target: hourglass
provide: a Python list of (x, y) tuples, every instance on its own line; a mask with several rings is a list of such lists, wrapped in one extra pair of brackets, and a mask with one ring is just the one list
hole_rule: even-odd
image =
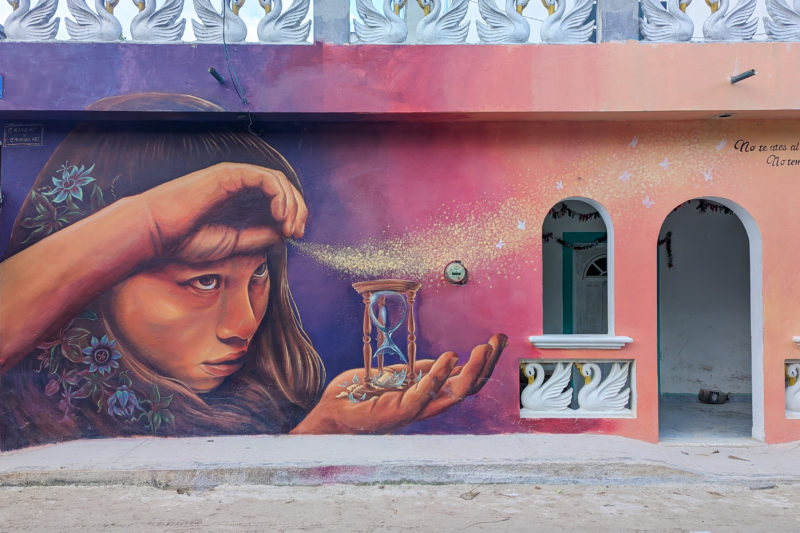
[[(364, 303), (363, 330), (363, 357), (366, 381), (378, 386), (386, 382), (384, 375), (384, 362), (386, 356), (394, 356), (406, 363), (407, 367), (400, 380), (400, 385), (415, 380), (414, 370), (416, 355), (416, 338), (415, 331), (414, 302), (420, 283), (406, 280), (373, 280), (353, 284), (354, 289), (361, 295)], [(405, 322), (407, 326), (407, 342), (405, 355), (392, 336)], [(372, 342), (372, 326), (377, 330), (376, 339), (376, 348), (373, 353)], [(372, 367), (373, 358), (377, 359), (377, 374), (373, 376)]]

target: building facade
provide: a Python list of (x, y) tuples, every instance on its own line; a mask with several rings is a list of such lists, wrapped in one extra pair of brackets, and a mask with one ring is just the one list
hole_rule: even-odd
[[(313, 4), (311, 44), (283, 44), (0, 41), (2, 149), (3, 344), (0, 381), (3, 449), (89, 436), (265, 433), (603, 433), (654, 442), (678, 434), (710, 440), (735, 436), (775, 443), (800, 439), (800, 326), (795, 318), (792, 243), (799, 224), (791, 202), (800, 182), (800, 43), (773, 39), (760, 42), (650, 42), (640, 39), (648, 18), (637, 4), (601, 0), (586, 19), (594, 43), (363, 44), (346, 1)], [(725, 405), (697, 404), (702, 392), (731, 397)], [(423, 27), (408, 23), (414, 43), (424, 39)]]

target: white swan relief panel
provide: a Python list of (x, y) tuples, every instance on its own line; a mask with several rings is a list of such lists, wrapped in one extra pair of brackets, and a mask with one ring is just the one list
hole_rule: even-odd
[(793, 360), (787, 360), (785, 364), (785, 398), (786, 418), (800, 419), (800, 358)]
[[(597, 4), (596, 0), (436, 0), (350, 0), (351, 42), (398, 44), (440, 43), (444, 44), (589, 43), (596, 42)], [(7, 40), (78, 40), (107, 41), (120, 30), (113, 40), (141, 42), (159, 41), (204, 42), (204, 37), (196, 33), (191, 22), (206, 23), (200, 15), (209, 15), (208, 4), (218, 16), (223, 12), (222, 0), (22, 0), (18, 2), (0, 2), (0, 24), (5, 24)], [(719, 40), (800, 40), (800, 0), (640, 0), (642, 40), (705, 42)], [(307, 31), (313, 23), (313, 0), (229, 0), (227, 16), (247, 31), (242, 39), (240, 29), (231, 28), (229, 42), (279, 42), (284, 43), (313, 42), (313, 30)], [(371, 26), (370, 37), (359, 39), (355, 31), (358, 23)], [(157, 39), (141, 30), (146, 20), (152, 20)], [(164, 33), (164, 11), (175, 12), (175, 19), (169, 19), (169, 31)], [(375, 14), (369, 22), (359, 11), (359, 4)], [(68, 32), (67, 19), (84, 27), (79, 31)], [(55, 4), (55, 10), (50, 14), (49, 4)], [(39, 15), (45, 11), (49, 14), (44, 19)], [(434, 36), (430, 29), (438, 25)]]
[[(800, 12), (798, 0), (710, 0), (711, 6), (701, 0), (641, 0), (651, 8), (662, 7), (670, 20), (658, 20), (649, 24), (660, 27), (654, 32), (663, 36), (652, 40), (678, 41), (689, 40), (697, 42), (744, 39), (758, 41), (771, 40), (800, 40)], [(469, 0), (463, 22), (469, 26), (465, 44), (488, 43), (579, 43), (596, 41), (597, 2), (589, 0), (588, 4), (594, 4), (586, 15), (587, 0), (545, 0), (541, 3), (524, 0)], [(412, 44), (429, 41), (417, 38), (415, 29), (421, 20), (437, 11), (428, 9), (428, 16), (424, 13), (425, 5), (436, 4), (442, 18), (459, 0), (424, 0), (420, 2), (399, 0), (394, 4), (401, 5), (398, 16), (407, 24), (408, 35), (402, 42)], [(351, 43), (361, 42), (356, 35), (355, 23), (364, 23), (358, 12), (357, 4), (361, 2), (362, 6), (371, 4), (375, 12), (383, 16), (386, 12), (384, 0), (350, 0)], [(776, 9), (785, 15), (778, 23), (784, 30), (770, 34), (765, 18), (776, 13)], [(738, 21), (740, 12), (751, 12), (746, 21)], [(662, 25), (669, 24), (671, 19), (675, 25), (674, 31), (666, 31)], [(648, 32), (643, 29), (641, 39), (648, 39)], [(744, 26), (746, 31), (737, 29), (737, 22)], [(390, 44), (390, 40), (378, 41)], [(648, 26), (646, 19), (641, 25)], [(787, 31), (785, 24), (792, 25)], [(489, 26), (493, 31), (484, 31)], [(773, 5), (771, 13), (768, 4)], [(587, 33), (584, 28), (592, 30)]]
[[(444, 28), (436, 42), (443, 44), (501, 44), (542, 43), (547, 41), (543, 36), (543, 28), (559, 26), (568, 19), (573, 12), (580, 16), (582, 12), (581, 5), (586, 4), (586, 0), (546, 0), (553, 7), (546, 7), (541, 1), (519, 0), (466, 0), (466, 12), (457, 23), (453, 22), (454, 15), (461, 10), (462, 0), (414, 0), (390, 2), (388, 9), (385, 0), (350, 0), (350, 19), (351, 43), (366, 42), (358, 37), (357, 24), (367, 23), (359, 13), (359, 3), (361, 11), (370, 6), (376, 15), (375, 23), (380, 24), (380, 18), (386, 18), (387, 35), (397, 35), (389, 33), (394, 11), (407, 25), (408, 33), (403, 42), (409, 44), (430, 43), (429, 29), (434, 22), (422, 22), (425, 17), (437, 17)], [(583, 16), (582, 24), (590, 27), (591, 31), (578, 40), (595, 42), (596, 1), (588, 0), (592, 5), (589, 14)], [(390, 38), (370, 42), (389, 44), (395, 42)], [(467, 28), (465, 39), (461, 40), (459, 28)], [(569, 42), (578, 42), (573, 35)]]
[(520, 418), (635, 418), (635, 391), (635, 365), (633, 360), (520, 360)]
[[(642, 13), (641, 28), (642, 38), (646, 40), (667, 42), (682, 41), (707, 41), (769, 40), (770, 36), (776, 40), (790, 40), (785, 33), (768, 31), (776, 21), (765, 19), (770, 14), (775, 15), (775, 5), (779, 8), (791, 0), (684, 0), (641, 0)], [(776, 22), (783, 25), (782, 19)], [(787, 3), (786, 9), (791, 10)]]
[[(115, 41), (147, 42), (155, 40), (137, 38), (137, 27), (141, 27), (142, 19), (152, 12), (155, 18), (163, 8), (171, 10), (176, 9), (174, 4), (178, 4), (176, 15), (172, 25), (180, 30), (158, 38), (156, 42), (200, 42), (204, 41), (194, 31), (192, 21), (203, 23), (200, 14), (207, 5), (221, 18), (223, 5), (222, 0), (200, 0), (200, 7), (192, 0), (119, 0), (116, 5), (104, 6), (114, 2), (98, 0), (70, 0), (79, 10), (92, 19), (98, 12), (98, 5), (107, 7), (96, 17), (100, 35), (104, 26), (119, 25), (121, 31)], [(226, 41), (251, 43), (272, 42), (261, 39), (265, 34), (264, 26), (277, 19), (279, 28), (283, 21), (296, 28), (310, 27), (313, 23), (314, 2), (307, 0), (260, 1), (256, 0), (229, 0), (226, 18), (229, 27), (232, 21), (246, 29), (244, 40), (235, 40), (230, 37), (236, 32), (226, 33)], [(50, 23), (58, 18), (57, 31), (49, 38), (30, 37), (23, 40), (76, 40), (69, 32), (65, 21), (69, 19), (80, 24), (86, 18), (75, 14), (70, 9), (68, 0), (44, 0), (58, 4), (51, 19), (39, 24)], [(282, 42), (313, 43), (313, 28), (306, 34), (299, 32), (303, 40), (298, 40), (298, 31), (283, 30), (287, 38)], [(14, 10), (8, 2), (0, 2), (0, 25), (5, 24)], [(43, 0), (30, 0), (28, 9), (34, 11)], [(298, 19), (297, 13), (291, 13), (292, 8), (305, 10)], [(162, 20), (154, 19), (154, 26), (163, 26)], [(102, 38), (88, 38), (87, 41), (108, 41)], [(41, 30), (34, 30), (33, 36), (42, 34)]]

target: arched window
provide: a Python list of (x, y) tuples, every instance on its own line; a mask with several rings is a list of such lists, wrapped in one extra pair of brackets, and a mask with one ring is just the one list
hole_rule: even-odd
[(595, 258), (587, 265), (583, 275), (583, 279), (590, 278), (607, 278), (607, 256), (604, 254)]
[(614, 263), (613, 230), (609, 214), (598, 202), (590, 199), (573, 197), (559, 202), (550, 209), (542, 224), (543, 335), (531, 337), (530, 341), (540, 348), (620, 348), (632, 340), (628, 337), (614, 336)]

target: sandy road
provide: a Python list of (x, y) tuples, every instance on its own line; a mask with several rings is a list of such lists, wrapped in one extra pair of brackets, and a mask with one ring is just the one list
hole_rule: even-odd
[(351, 533), (373, 531), (574, 531), (584, 530), (619, 531), (800, 531), (800, 484), (755, 486), (692, 484), (646, 485), (402, 485), (368, 486), (334, 485), (307, 487), (263, 486), (221, 486), (202, 491), (134, 486), (57, 486), (0, 488), (0, 530), (5, 531), (334, 531)]

